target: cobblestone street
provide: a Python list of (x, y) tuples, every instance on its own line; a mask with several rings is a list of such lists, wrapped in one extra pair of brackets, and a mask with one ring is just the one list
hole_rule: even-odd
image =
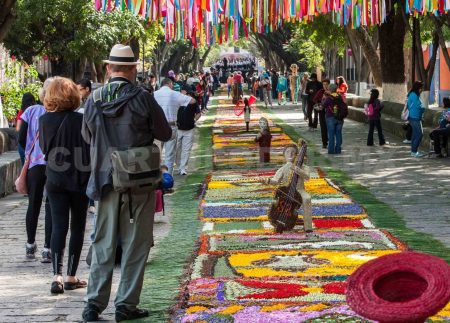
[[(19, 194), (14, 194), (0, 200), (0, 254), (2, 258), (0, 266), (0, 322), (52, 322), (56, 321), (73, 322), (80, 322), (82, 311), (85, 305), (84, 300), (86, 289), (79, 289), (71, 291), (67, 291), (63, 294), (54, 296), (50, 294), (50, 285), (53, 277), (51, 264), (41, 264), (41, 251), (43, 247), (44, 231), (43, 225), (44, 221), (41, 213), (36, 239), (38, 250), (36, 260), (28, 261), (25, 257), (25, 244), (26, 240), (25, 225), (25, 218), (27, 203), (27, 199)], [(89, 268), (85, 261), (86, 255), (90, 245), (90, 234), (92, 230), (92, 216), (88, 215), (85, 240), (77, 276), (83, 280), (88, 280)], [(109, 320), (114, 321), (114, 306), (113, 302), (120, 272), (117, 267), (114, 273), (113, 294), (108, 308), (102, 315), (103, 320)], [(163, 223), (156, 223), (154, 232), (156, 243), (166, 234), (169, 228), (169, 224)]]
[(293, 127), (312, 144), (321, 155), (328, 158), (331, 162), (331, 167), (344, 171), (353, 178), (368, 188), (377, 198), (391, 206), (402, 215), (408, 227), (419, 232), (429, 233), (446, 245), (450, 247), (450, 178), (450, 158), (438, 159), (420, 158), (420, 159), (409, 157), (409, 147), (391, 134), (386, 133), (386, 139), (391, 143), (384, 147), (377, 146), (367, 147), (366, 143), (368, 125), (346, 119), (343, 129), (343, 150), (342, 155), (331, 158), (321, 146), (320, 129), (313, 132), (308, 131), (308, 125), (303, 119), (303, 114), (299, 112), (300, 108), (274, 106), (272, 110), (278, 117)]

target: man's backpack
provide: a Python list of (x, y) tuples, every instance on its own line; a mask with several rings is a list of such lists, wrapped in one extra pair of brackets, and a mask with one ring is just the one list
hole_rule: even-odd
[[(131, 147), (127, 149), (116, 149), (112, 150), (110, 157), (112, 169), (111, 172), (112, 182), (115, 190), (121, 193), (128, 192), (129, 198), (131, 198), (130, 189), (138, 187), (146, 187), (155, 189), (161, 180), (160, 163), (160, 149), (154, 144), (149, 146), (137, 147)], [(105, 122), (101, 106), (102, 104), (102, 87), (93, 92), (93, 98), (96, 109), (97, 109), (103, 135), (106, 139), (109, 147), (115, 147), (111, 144), (106, 131)], [(129, 214), (132, 214), (131, 209)]]
[(334, 98), (333, 105), (333, 110), (335, 118), (339, 121), (343, 121), (348, 115), (348, 106), (343, 100), (341, 96), (337, 96), (339, 97)]

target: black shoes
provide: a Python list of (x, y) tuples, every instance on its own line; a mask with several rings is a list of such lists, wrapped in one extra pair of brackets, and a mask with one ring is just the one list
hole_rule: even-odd
[(51, 285), (51, 289), (50, 290), (52, 294), (63, 294), (64, 292), (64, 286), (62, 282), (58, 281), (53, 281)]
[[(116, 322), (118, 322), (137, 319), (147, 317), (149, 316), (149, 312), (146, 310), (135, 308), (137, 309), (130, 309), (123, 305), (121, 305), (116, 307), (115, 318)], [(83, 320), (86, 322), (97, 321), (99, 320), (100, 310), (97, 306), (89, 302), (84, 309), (82, 315)]]
[(121, 305), (116, 307), (115, 318), (116, 322), (121, 322), (121, 321), (137, 319), (147, 317), (149, 316), (149, 312), (147, 310), (139, 309), (137, 308), (132, 310), (123, 305)]
[(98, 321), (100, 313), (100, 309), (95, 305), (91, 303), (88, 303), (84, 309), (82, 315), (82, 317), (85, 322)]

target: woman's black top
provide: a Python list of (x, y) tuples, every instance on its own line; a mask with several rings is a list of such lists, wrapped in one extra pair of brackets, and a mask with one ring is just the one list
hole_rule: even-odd
[(45, 156), (47, 163), (46, 173), (48, 181), (57, 186), (69, 191), (84, 192), (86, 189), (90, 174), (90, 156), (89, 145), (82, 139), (81, 132), (83, 115), (77, 112), (71, 111), (65, 111), (63, 112), (52, 112), (44, 114), (39, 120), (40, 146)]

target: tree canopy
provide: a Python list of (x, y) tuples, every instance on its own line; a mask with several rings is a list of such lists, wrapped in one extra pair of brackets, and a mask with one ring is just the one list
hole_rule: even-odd
[(311, 23), (298, 23), (292, 38), (287, 47), (290, 52), (298, 52), (301, 56), (300, 61), (306, 64), (309, 69), (318, 68), (325, 70), (330, 73), (332, 68), (328, 63), (329, 53), (332, 52), (332, 56), (342, 56), (345, 50), (347, 43), (344, 30), (342, 27), (332, 23), (330, 15), (319, 15)]
[[(5, 39), (5, 46), (12, 54), (30, 64), (35, 56), (47, 55), (52, 62), (52, 67), (57, 68), (56, 74), (70, 75), (67, 65), (75, 61), (83, 61), (98, 62), (106, 57), (113, 44), (129, 42), (132, 38), (147, 38), (142, 22), (130, 12), (124, 12), (116, 11), (106, 14), (96, 11), (90, 0), (42, 0), (38, 1), (30, 0), (18, 0), (16, 7), (17, 17), (9, 33)], [(58, 65), (63, 65), (62, 69), (58, 69)]]
[(12, 24), (15, 17), (15, 6), (16, 0), (0, 0), (0, 9), (1, 7), (0, 16), (0, 43), (4, 39), (8, 32)]

